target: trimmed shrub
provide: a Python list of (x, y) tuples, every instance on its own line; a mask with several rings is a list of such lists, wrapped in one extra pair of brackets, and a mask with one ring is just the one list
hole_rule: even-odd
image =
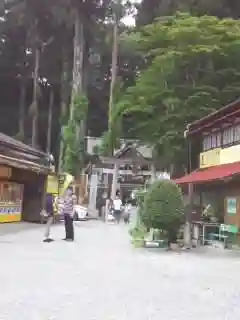
[(136, 193), (136, 197), (137, 205), (141, 208), (143, 207), (145, 195), (146, 195), (146, 190), (142, 189), (139, 189)]
[(144, 239), (147, 233), (146, 227), (145, 227), (143, 223), (142, 224), (139, 218), (137, 218), (136, 224), (133, 228), (129, 230), (129, 233), (132, 238), (132, 243), (133, 243), (135, 247), (142, 247), (144, 244)]
[(149, 189), (147, 193), (144, 198), (143, 210), (140, 210), (141, 220), (147, 228), (152, 228), (162, 230), (166, 232), (169, 243), (175, 243), (177, 239), (178, 232), (181, 226), (184, 221), (184, 207), (181, 190), (176, 184), (168, 180), (161, 180), (155, 182)]

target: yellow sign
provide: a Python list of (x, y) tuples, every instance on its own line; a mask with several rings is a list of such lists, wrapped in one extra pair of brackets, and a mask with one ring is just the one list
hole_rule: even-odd
[(220, 164), (225, 164), (237, 162), (240, 162), (240, 145), (236, 145), (238, 146), (234, 146), (227, 148), (222, 149), (220, 153)]
[(221, 148), (218, 148), (204, 152), (200, 154), (200, 168), (208, 168), (208, 167), (220, 165), (220, 156)]
[(49, 175), (47, 179), (47, 193), (54, 194), (58, 194), (58, 176), (56, 175)]
[(60, 196), (62, 196), (71, 183), (74, 181), (74, 177), (72, 175), (65, 173), (59, 177), (56, 175), (49, 175), (47, 181), (47, 193), (56, 194), (57, 196), (58, 192)]
[(63, 196), (64, 193), (69, 186), (70, 185), (73, 183), (74, 179), (75, 178), (71, 175), (66, 173), (60, 177), (59, 194), (61, 196)]
[[(21, 220), (21, 212), (16, 212), (13, 214), (0, 214), (0, 223), (16, 222), (20, 222)], [(2, 206), (0, 209), (3, 209)]]

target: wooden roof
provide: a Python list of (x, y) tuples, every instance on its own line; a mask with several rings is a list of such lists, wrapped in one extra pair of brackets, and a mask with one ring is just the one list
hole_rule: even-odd
[(34, 148), (19, 141), (5, 134), (0, 132), (0, 144), (10, 147), (17, 150), (40, 156), (45, 156), (47, 155), (43, 152)]
[(126, 160), (130, 160), (132, 164), (134, 162), (135, 162), (139, 164), (149, 164), (150, 161), (143, 156), (137, 149), (134, 145), (130, 144), (128, 144), (125, 146), (115, 154), (115, 158), (123, 161)]
[(51, 169), (47, 166), (42, 165), (29, 161), (22, 159), (15, 158), (3, 156), (4, 155), (0, 155), (0, 164), (9, 166), (30, 171), (37, 172), (35, 173), (49, 174), (50, 170)]
[(41, 173), (48, 173), (50, 170), (50, 166), (48, 158), (46, 154), (41, 151), (31, 147), (21, 142), (2, 133), (0, 133), (0, 163), (14, 167), (20, 168)]
[(236, 119), (237, 116), (240, 117), (240, 99), (238, 99), (218, 110), (192, 123), (187, 126), (187, 134), (190, 135), (203, 132), (205, 130), (210, 127), (217, 126), (222, 123), (225, 122), (231, 122)]
[(131, 144), (128, 144), (121, 149), (113, 156), (100, 156), (102, 155), (92, 156), (89, 160), (89, 162), (85, 169), (85, 173), (91, 171), (92, 164), (93, 165), (100, 167), (98, 166), (105, 166), (108, 168), (113, 168), (114, 164), (119, 166), (124, 165), (149, 165), (151, 162), (151, 160), (147, 159)]

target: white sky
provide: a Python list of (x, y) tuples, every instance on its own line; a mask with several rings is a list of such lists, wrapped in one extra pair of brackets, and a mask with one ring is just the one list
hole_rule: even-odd
[(125, 17), (121, 20), (125, 25), (130, 26), (135, 26), (135, 18), (131, 16), (127, 16)]
[[(135, 26), (135, 18), (132, 16), (127, 16), (123, 18), (122, 21), (122, 22), (128, 26)], [(143, 0), (131, 0), (131, 2), (135, 3), (139, 3)]]

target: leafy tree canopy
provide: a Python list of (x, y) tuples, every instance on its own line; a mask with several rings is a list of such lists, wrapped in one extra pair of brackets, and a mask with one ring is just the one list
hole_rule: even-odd
[(131, 42), (142, 55), (145, 61), (145, 70), (141, 71), (135, 85), (127, 90), (125, 95), (118, 103), (115, 114), (115, 122), (127, 116), (131, 121), (131, 134), (139, 138), (142, 142), (154, 145), (157, 151), (168, 164), (178, 162), (183, 164), (187, 154), (183, 134), (187, 124), (205, 115), (238, 97), (240, 93), (240, 63), (238, 58), (240, 53), (240, 21), (231, 19), (220, 19), (210, 16), (194, 17), (188, 14), (178, 14), (174, 16), (165, 17), (135, 33), (131, 34), (127, 40)]
[(140, 26), (152, 23), (154, 19), (160, 16), (166, 16), (174, 14), (179, 10), (182, 11), (187, 11), (194, 15), (211, 15), (223, 18), (226, 17), (239, 18), (240, 12), (240, 2), (237, 0), (230, 0), (232, 1), (224, 0), (213, 1), (203, 0), (142, 0), (140, 4), (137, 5), (138, 10), (137, 19), (137, 25)]

